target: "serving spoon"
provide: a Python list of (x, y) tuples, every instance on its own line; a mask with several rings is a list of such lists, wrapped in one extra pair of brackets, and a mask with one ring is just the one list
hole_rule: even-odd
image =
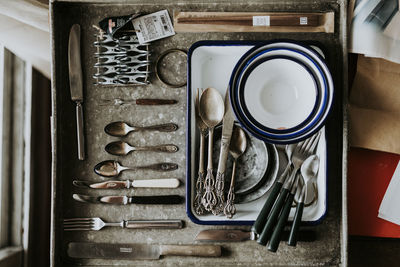
[(173, 153), (178, 151), (179, 150), (177, 146), (171, 144), (154, 146), (150, 146), (136, 147), (122, 141), (116, 141), (110, 143), (106, 145), (105, 150), (109, 153), (113, 155), (116, 155), (121, 156), (126, 155), (133, 151), (147, 151), (162, 152)]
[(167, 132), (172, 132), (177, 130), (178, 129), (178, 125), (171, 123), (147, 126), (144, 127), (132, 126), (122, 121), (118, 121), (110, 123), (104, 128), (104, 131), (108, 134), (112, 136), (122, 137), (127, 135), (131, 132), (144, 131), (150, 130), (154, 131)]
[(111, 160), (107, 160), (97, 164), (94, 168), (94, 172), (99, 175), (101, 176), (108, 177), (114, 177), (119, 175), (122, 171), (129, 170), (135, 171), (138, 170), (144, 170), (165, 171), (170, 171), (178, 169), (178, 165), (174, 163), (160, 163), (142, 166), (136, 166), (126, 167), (121, 165), (118, 161)]
[(221, 94), (215, 89), (210, 87), (210, 88), (205, 89), (201, 96), (199, 105), (200, 109), (200, 116), (204, 123), (207, 125), (209, 133), (208, 138), (209, 138), (208, 149), (208, 155), (207, 174), (205, 180), (205, 192), (202, 199), (203, 204), (204, 208), (208, 211), (212, 211), (217, 203), (217, 198), (215, 192), (215, 181), (213, 173), (213, 156), (212, 158), (213, 150), (213, 141), (214, 127), (222, 121), (224, 113), (224, 103)]
[(235, 195), (234, 189), (235, 179), (235, 172), (237, 160), (245, 151), (247, 146), (247, 141), (245, 133), (240, 127), (235, 126), (232, 134), (231, 141), (229, 147), (229, 151), (234, 159), (232, 169), (232, 174), (229, 192), (228, 192), (226, 204), (224, 208), (224, 214), (228, 217), (226, 218), (231, 218), (236, 212), (236, 208), (234, 203)]

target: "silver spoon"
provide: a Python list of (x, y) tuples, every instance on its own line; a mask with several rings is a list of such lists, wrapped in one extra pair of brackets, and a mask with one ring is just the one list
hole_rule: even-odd
[(105, 150), (109, 153), (113, 155), (120, 155), (118, 156), (126, 155), (133, 151), (145, 151), (164, 152), (173, 153), (178, 151), (178, 147), (174, 145), (170, 144), (165, 145), (151, 146), (136, 147), (132, 146), (125, 142), (121, 141), (116, 141), (110, 143), (106, 145)]
[(300, 170), (302, 175), (303, 181), (303, 186), (300, 195), (293, 221), (290, 231), (289, 238), (287, 243), (291, 246), (296, 246), (297, 242), (297, 235), (301, 220), (302, 220), (302, 215), (303, 213), (305, 196), (307, 195), (307, 185), (310, 180), (314, 178), (318, 174), (319, 166), (320, 161), (318, 155), (312, 155), (305, 160), (302, 165)]
[(105, 132), (110, 135), (120, 137), (125, 136), (131, 132), (150, 130), (164, 132), (172, 132), (177, 130), (179, 126), (173, 123), (170, 123), (155, 125), (148, 126), (144, 127), (132, 126), (126, 123), (121, 121), (116, 121), (118, 122), (113, 122), (107, 125), (104, 129)]
[(224, 208), (224, 214), (228, 217), (226, 218), (231, 218), (236, 212), (236, 208), (234, 203), (235, 195), (234, 191), (235, 177), (235, 172), (237, 159), (245, 152), (247, 145), (247, 141), (245, 133), (241, 128), (236, 126), (233, 131), (229, 148), (230, 153), (234, 159), (232, 170), (232, 176), (231, 180), (230, 187), (227, 197), (227, 202)]
[(207, 174), (205, 180), (205, 192), (203, 196), (203, 204), (204, 208), (208, 211), (212, 211), (217, 203), (217, 200), (215, 192), (215, 181), (213, 173), (213, 164), (212, 160), (213, 146), (213, 139), (214, 127), (222, 121), (224, 113), (224, 103), (221, 95), (216, 89), (212, 88), (207, 88), (202, 94), (200, 100), (200, 116), (205, 124), (207, 125), (209, 132), (208, 157)]
[(205, 142), (205, 138), (207, 131), (207, 125), (203, 121), (200, 116), (200, 109), (199, 105), (200, 97), (200, 91), (198, 87), (197, 89), (195, 100), (195, 112), (196, 124), (199, 129), (200, 133), (199, 163), (198, 172), (198, 177), (196, 181), (196, 195), (194, 200), (194, 204), (195, 212), (201, 216), (204, 212), (204, 207), (202, 203), (202, 198), (204, 191), (204, 156)]
[(142, 166), (138, 166), (128, 167), (123, 166), (117, 161), (111, 160), (107, 160), (97, 164), (94, 168), (94, 172), (99, 175), (101, 176), (108, 177), (112, 177), (117, 176), (123, 171), (128, 170), (132, 170), (134, 171), (139, 170), (143, 170), (166, 171), (170, 171), (178, 169), (178, 165), (174, 163), (161, 163)]

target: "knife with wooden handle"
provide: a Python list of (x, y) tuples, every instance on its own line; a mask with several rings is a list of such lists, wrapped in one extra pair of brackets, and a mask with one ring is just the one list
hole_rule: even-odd
[(130, 260), (143, 259), (158, 259), (162, 256), (187, 256), (210, 257), (221, 257), (221, 246), (217, 245), (159, 245), (137, 244), (122, 244), (100, 243), (86, 243), (72, 242), (69, 243), (67, 252), (69, 257), (73, 258), (110, 259)]
[(77, 133), (78, 155), (78, 160), (85, 160), (85, 150), (84, 131), (83, 127), (84, 123), (83, 118), (83, 109), (82, 105), (83, 101), (83, 87), (82, 68), (81, 63), (80, 40), (80, 24), (74, 24), (71, 28), (69, 36), (68, 56), (69, 74), (69, 80), (70, 86), (71, 98), (76, 104), (76, 113)]
[[(208, 230), (203, 230), (196, 235), (195, 241), (214, 242), (240, 242), (248, 240), (257, 240), (258, 235), (251, 231), (230, 229), (206, 229)], [(299, 231), (298, 240), (305, 242), (311, 242), (316, 240), (316, 235), (315, 231), (307, 230), (302, 230), (304, 231)], [(289, 231), (284, 231), (283, 233), (282, 240), (289, 240)]]
[(114, 181), (109, 181), (97, 183), (89, 183), (85, 181), (75, 180), (73, 181), (73, 185), (77, 187), (87, 187), (97, 189), (113, 189), (146, 188), (177, 188), (180, 183), (179, 179), (173, 178), (167, 178), (163, 179), (150, 179), (136, 180)]

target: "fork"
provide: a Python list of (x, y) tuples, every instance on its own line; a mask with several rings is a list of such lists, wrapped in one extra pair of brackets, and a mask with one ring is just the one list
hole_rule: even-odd
[(124, 220), (120, 222), (104, 222), (99, 216), (94, 218), (76, 218), (64, 219), (63, 225), (65, 231), (71, 231), (78, 230), (76, 231), (92, 230), (96, 231), (100, 230), (105, 227), (118, 227), (132, 229), (179, 229), (183, 227), (183, 222), (180, 220)]
[[(304, 141), (299, 143), (293, 151), (291, 160), (293, 167), (293, 169), (290, 176), (285, 183), (280, 192), (279, 196), (276, 201), (272, 200), (275, 204), (272, 209), (268, 214), (263, 214), (263, 216), (258, 216), (257, 220), (265, 220), (265, 218), (268, 218), (266, 223), (263, 229), (257, 242), (262, 245), (266, 245), (269, 239), (276, 221), (285, 202), (287, 196), (291, 188), (296, 175), (303, 162), (310, 156), (314, 153), (315, 148), (318, 143), (320, 135), (320, 131), (317, 134), (308, 139)], [(268, 198), (266, 203), (271, 200)]]

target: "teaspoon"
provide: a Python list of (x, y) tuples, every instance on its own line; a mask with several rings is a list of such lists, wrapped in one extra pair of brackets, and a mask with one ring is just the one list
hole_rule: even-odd
[(224, 113), (224, 103), (221, 95), (216, 89), (212, 88), (208, 88), (202, 93), (199, 104), (200, 110), (200, 116), (203, 121), (207, 126), (209, 131), (208, 157), (207, 174), (205, 180), (205, 192), (202, 199), (204, 208), (208, 211), (213, 211), (216, 204), (217, 204), (217, 200), (215, 192), (215, 181), (213, 173), (213, 164), (212, 160), (213, 146), (213, 139), (214, 127), (222, 121)]
[(116, 121), (118, 122), (113, 122), (107, 125), (104, 129), (105, 132), (110, 135), (120, 137), (125, 136), (131, 132), (150, 130), (164, 132), (172, 132), (177, 130), (179, 126), (173, 123), (170, 123), (155, 125), (148, 126), (144, 127), (132, 126), (126, 123), (121, 121)]
[(125, 142), (121, 141), (116, 141), (110, 143), (106, 145), (105, 150), (109, 153), (113, 155), (117, 155), (121, 156), (126, 155), (133, 151), (147, 151), (162, 152), (173, 153), (178, 151), (178, 147), (174, 145), (170, 144), (165, 145), (151, 146), (135, 147)]
[(236, 163), (238, 158), (245, 152), (247, 145), (247, 141), (245, 133), (241, 128), (236, 126), (233, 130), (231, 141), (229, 147), (229, 151), (232, 156), (234, 160), (232, 168), (232, 176), (231, 180), (230, 187), (227, 197), (227, 202), (224, 208), (224, 214), (228, 217), (226, 218), (231, 218), (236, 212), (236, 208), (234, 203), (235, 195), (234, 191), (235, 175)]
[(97, 164), (94, 168), (94, 172), (97, 174), (101, 176), (108, 177), (112, 177), (117, 176), (123, 171), (128, 170), (132, 170), (134, 171), (139, 170), (143, 170), (166, 171), (170, 171), (178, 169), (178, 165), (174, 163), (161, 163), (142, 166), (138, 166), (126, 167), (121, 165), (118, 161), (111, 160), (107, 160)]

